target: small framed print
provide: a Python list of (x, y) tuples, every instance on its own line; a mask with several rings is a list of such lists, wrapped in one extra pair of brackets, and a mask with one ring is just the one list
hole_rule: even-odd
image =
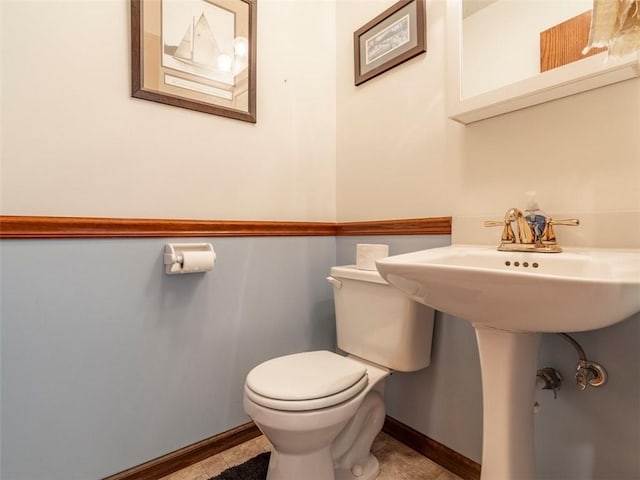
[(355, 85), (359, 85), (384, 72), (426, 51), (425, 12), (425, 0), (401, 0), (359, 29), (354, 34), (354, 63)]

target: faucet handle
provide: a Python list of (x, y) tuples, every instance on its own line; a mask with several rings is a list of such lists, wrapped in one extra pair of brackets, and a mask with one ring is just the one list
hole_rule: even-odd
[(553, 225), (574, 226), (579, 226), (580, 222), (579, 219), (568, 219), (556, 220), (549, 218), (547, 222)]
[(555, 220), (548, 217), (546, 226), (542, 234), (540, 239), (542, 243), (547, 244), (555, 244), (557, 243), (553, 225), (570, 226), (579, 226), (579, 219), (569, 219)]
[(501, 243), (515, 243), (515, 235), (511, 226), (510, 222), (505, 220), (506, 221), (485, 221), (484, 224), (485, 227), (489, 227), (500, 226), (504, 227), (501, 238)]

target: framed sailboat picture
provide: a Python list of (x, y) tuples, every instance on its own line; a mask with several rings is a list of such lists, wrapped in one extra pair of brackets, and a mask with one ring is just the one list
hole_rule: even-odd
[(255, 123), (256, 115), (256, 0), (131, 0), (132, 60), (132, 96), (161, 103)]

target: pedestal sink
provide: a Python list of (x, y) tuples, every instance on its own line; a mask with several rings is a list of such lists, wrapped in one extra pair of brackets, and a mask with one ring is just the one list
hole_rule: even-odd
[(640, 311), (640, 250), (569, 249), (557, 254), (537, 253), (499, 252), (493, 247), (454, 245), (385, 258), (376, 262), (378, 270), (385, 279), (415, 301), (471, 322), (475, 328), (481, 362), (483, 397), (483, 429), (482, 480), (535, 480), (533, 413), (538, 350), (541, 332), (575, 332), (602, 328), (621, 321)]

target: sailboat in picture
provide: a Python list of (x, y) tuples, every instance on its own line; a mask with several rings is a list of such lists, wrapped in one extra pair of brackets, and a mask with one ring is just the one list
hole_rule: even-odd
[(167, 56), (183, 65), (181, 66), (173, 62), (167, 66), (212, 79), (230, 85), (234, 85), (233, 66), (233, 58), (221, 50), (205, 14), (201, 13), (198, 17), (194, 16), (187, 28), (180, 42), (177, 46), (164, 45), (165, 61)]
[(220, 55), (220, 50), (213, 34), (204, 14), (201, 14), (198, 20), (189, 25), (181, 42), (174, 53), (174, 58), (192, 64), (215, 69), (218, 56)]

